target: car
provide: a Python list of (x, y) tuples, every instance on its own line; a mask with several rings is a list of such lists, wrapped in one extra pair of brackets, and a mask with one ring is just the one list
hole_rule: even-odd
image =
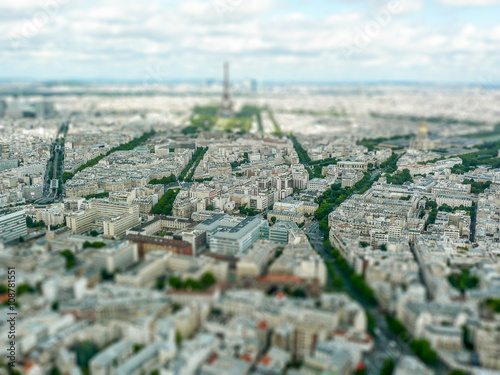
[(389, 342), (389, 347), (393, 349), (396, 347), (396, 342), (392, 340)]

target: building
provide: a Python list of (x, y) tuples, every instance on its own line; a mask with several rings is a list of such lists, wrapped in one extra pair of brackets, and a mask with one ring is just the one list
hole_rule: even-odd
[(23, 197), (27, 200), (35, 200), (43, 197), (43, 185), (39, 184), (36, 185), (26, 186), (23, 187)]
[(477, 352), (482, 366), (491, 369), (500, 370), (500, 360), (499, 356), (500, 350), (500, 314), (496, 313), (490, 305), (485, 300), (480, 307), (480, 318), (477, 323), (477, 327), (472, 327), (474, 331), (473, 338), (474, 345), (476, 352)]
[(366, 172), (368, 168), (367, 163), (364, 161), (340, 161), (336, 164), (338, 168), (344, 170), (355, 170), (359, 171)]
[(98, 186), (97, 182), (93, 181), (84, 181), (70, 180), (65, 183), (66, 193), (66, 197), (85, 197), (89, 195), (98, 194)]
[[(298, 347), (298, 352), (304, 354), (304, 367), (308, 370), (314, 370), (322, 373), (329, 372), (341, 375), (347, 375), (352, 374), (357, 363), (357, 357), (341, 343), (330, 341), (319, 343), (315, 348), (313, 354), (308, 353), (308, 349), (313, 346), (318, 334), (308, 327), (303, 327), (303, 329), (297, 329), (297, 345), (304, 344), (305, 348)], [(306, 341), (301, 344), (300, 339)], [(308, 343), (312, 339), (312, 343)]]
[(92, 358), (90, 362), (90, 366), (91, 374), (96, 375), (107, 375), (115, 372), (116, 367), (123, 362), (130, 356), (134, 353), (134, 342), (126, 340), (121, 340), (102, 351)]
[(273, 262), (268, 271), (270, 275), (292, 275), (304, 280), (309, 280), (317, 283), (322, 286), (326, 285), (327, 277), (327, 269), (322, 259), (313, 249), (309, 243), (302, 245), (287, 244), (281, 255)]
[(283, 220), (284, 221), (292, 221), (296, 223), (296, 224), (300, 224), (304, 223), (305, 219), (304, 215), (301, 214), (293, 211), (285, 210), (272, 210), (268, 212), (268, 221), (271, 221), (273, 217), (275, 217), (277, 221)]
[(149, 259), (138, 264), (131, 269), (125, 272), (122, 272), (116, 275), (115, 280), (116, 284), (139, 288), (149, 287), (152, 286), (158, 277), (165, 273), (167, 261), (166, 254), (163, 258)]
[(190, 218), (195, 211), (202, 210), (206, 208), (206, 203), (205, 199), (195, 198), (187, 196), (182, 196), (179, 193), (174, 202), (173, 207), (173, 216), (183, 218)]
[(192, 245), (188, 242), (182, 240), (172, 239), (157, 236), (145, 235), (131, 234), (127, 234), (126, 238), (133, 243), (138, 244), (139, 254), (142, 259), (148, 252), (156, 250), (161, 250), (183, 255), (193, 255)]
[(193, 220), (186, 218), (182, 218), (170, 216), (159, 215), (155, 215), (154, 219), (143, 224), (134, 227), (128, 230), (126, 234), (133, 234), (150, 235), (162, 232), (174, 231), (185, 228), (193, 224)]
[(306, 170), (301, 170), (303, 171), (294, 171), (292, 174), (292, 186), (294, 189), (298, 189), (302, 190), (307, 188), (307, 185), (309, 181), (309, 175)]
[(269, 228), (269, 240), (275, 242), (285, 244), (289, 242), (291, 236), (290, 232), (294, 231), (299, 229), (296, 223), (292, 221), (280, 220), (275, 223), (274, 225)]
[(118, 242), (115, 245), (99, 249), (92, 255), (92, 260), (94, 264), (98, 269), (105, 270), (109, 272), (113, 272), (116, 270), (123, 270), (128, 268), (134, 264), (139, 260), (138, 245), (127, 240)]
[(262, 227), (267, 227), (268, 223), (256, 216), (252, 217), (247, 217), (243, 219), (222, 214), (217, 214), (211, 218), (197, 225), (195, 229), (205, 230), (207, 234), (207, 240), (211, 252), (221, 255), (235, 255), (248, 249), (259, 239)]
[(259, 192), (259, 193), (255, 195), (251, 195), (249, 201), (249, 208), (255, 210), (264, 210), (273, 205), (275, 199), (274, 198), (274, 191), (270, 190), (266, 192)]
[(14, 212), (4, 211), (0, 211), (0, 243), (6, 243), (11, 241), (16, 240), (23, 236), (27, 234), (26, 216), (24, 210), (20, 210)]
[(472, 205), (472, 199), (470, 196), (462, 195), (441, 194), (436, 197), (436, 203), (440, 206), (444, 204), (446, 204), (451, 207), (458, 207), (462, 206), (467, 207), (471, 207)]
[(9, 159), (0, 158), (0, 172), (6, 170), (19, 167), (18, 166), (18, 159), (16, 158), (7, 158)]
[(63, 277), (57, 280), (56, 290), (57, 296), (57, 301), (79, 300), (83, 297), (85, 290), (87, 286), (87, 280), (84, 278), (80, 278), (71, 275)]
[(147, 346), (129, 358), (122, 364), (115, 369), (115, 374), (124, 375), (133, 375), (150, 373), (159, 369), (161, 363), (173, 358), (175, 356), (176, 348), (173, 343), (161, 342), (156, 342)]
[(349, 170), (342, 173), (341, 183), (341, 187), (344, 188), (348, 188), (352, 187), (358, 182), (363, 179), (364, 175), (363, 173), (356, 170)]
[(66, 224), (72, 231), (72, 233), (83, 233), (91, 229), (96, 226), (95, 222), (98, 217), (98, 213), (93, 210), (89, 210), (85, 211), (78, 211), (69, 213), (66, 217)]
[(149, 214), (156, 203), (158, 203), (158, 196), (156, 195), (149, 195), (141, 197), (133, 199), (133, 203), (138, 205), (139, 207), (139, 212), (142, 214)]
[(36, 210), (36, 221), (44, 221), (47, 226), (51, 226), (60, 225), (65, 222), (64, 213), (64, 207), (59, 204), (55, 204), (57, 205), (50, 206)]
[(240, 258), (236, 265), (236, 270), (237, 279), (240, 280), (246, 277), (253, 277), (262, 275), (265, 268), (275, 253), (277, 245), (271, 242), (259, 240)]
[(66, 225), (71, 228), (73, 233), (83, 233), (95, 227), (103, 226), (104, 235), (108, 237), (123, 237), (128, 229), (136, 226), (140, 223), (139, 212), (139, 206), (135, 204), (129, 204), (122, 202), (111, 202), (107, 200), (92, 200), (89, 204), (89, 210), (85, 211), (71, 212), (66, 217)]
[(128, 229), (135, 226), (140, 222), (138, 213), (130, 215), (118, 216), (113, 218), (109, 220), (104, 220), (103, 222), (104, 236), (109, 237), (123, 237)]
[(326, 179), (320, 178), (314, 178), (307, 183), (307, 188), (313, 190), (327, 190), (329, 187), (328, 181)]
[(415, 150), (428, 150), (432, 149), (436, 147), (436, 143), (430, 140), (429, 140), (427, 127), (425, 122), (422, 122), (418, 130), (417, 136), (416, 139), (411, 140), (409, 148)]

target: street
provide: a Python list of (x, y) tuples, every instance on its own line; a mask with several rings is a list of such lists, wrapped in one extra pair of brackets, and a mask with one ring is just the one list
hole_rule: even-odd
[[(369, 375), (378, 375), (385, 359), (390, 358), (396, 360), (403, 355), (414, 355), (409, 345), (410, 339), (396, 336), (389, 328), (386, 321), (385, 315), (379, 311), (376, 307), (369, 305), (352, 285), (349, 277), (341, 271), (333, 257), (323, 245), (323, 234), (319, 229), (319, 222), (314, 219), (311, 223), (304, 227), (305, 232), (309, 236), (311, 244), (317, 253), (321, 255), (323, 259), (332, 261), (337, 275), (342, 278), (347, 293), (359, 303), (362, 305), (366, 312), (370, 314), (375, 320), (375, 325), (374, 350), (362, 356)], [(440, 361), (437, 366), (432, 368), (438, 374), (447, 374), (448, 370)]]

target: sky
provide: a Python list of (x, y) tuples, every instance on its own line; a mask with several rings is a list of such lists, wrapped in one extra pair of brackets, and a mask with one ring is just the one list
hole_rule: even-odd
[(362, 82), (397, 81), (446, 83), (495, 84), (500, 83), (500, 0), (146, 0), (0, 0), (0, 80), (94, 80), (160, 82), (221, 78), (223, 61), (230, 61), (232, 79), (254, 78), (261, 81), (288, 82)]

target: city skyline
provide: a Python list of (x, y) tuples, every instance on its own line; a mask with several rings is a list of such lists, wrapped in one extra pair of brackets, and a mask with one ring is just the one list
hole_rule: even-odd
[(141, 3), (125, 0), (0, 0), (0, 309), (6, 317), (0, 327), (0, 375), (500, 375), (500, 19), (500, 0), (148, 0)]

